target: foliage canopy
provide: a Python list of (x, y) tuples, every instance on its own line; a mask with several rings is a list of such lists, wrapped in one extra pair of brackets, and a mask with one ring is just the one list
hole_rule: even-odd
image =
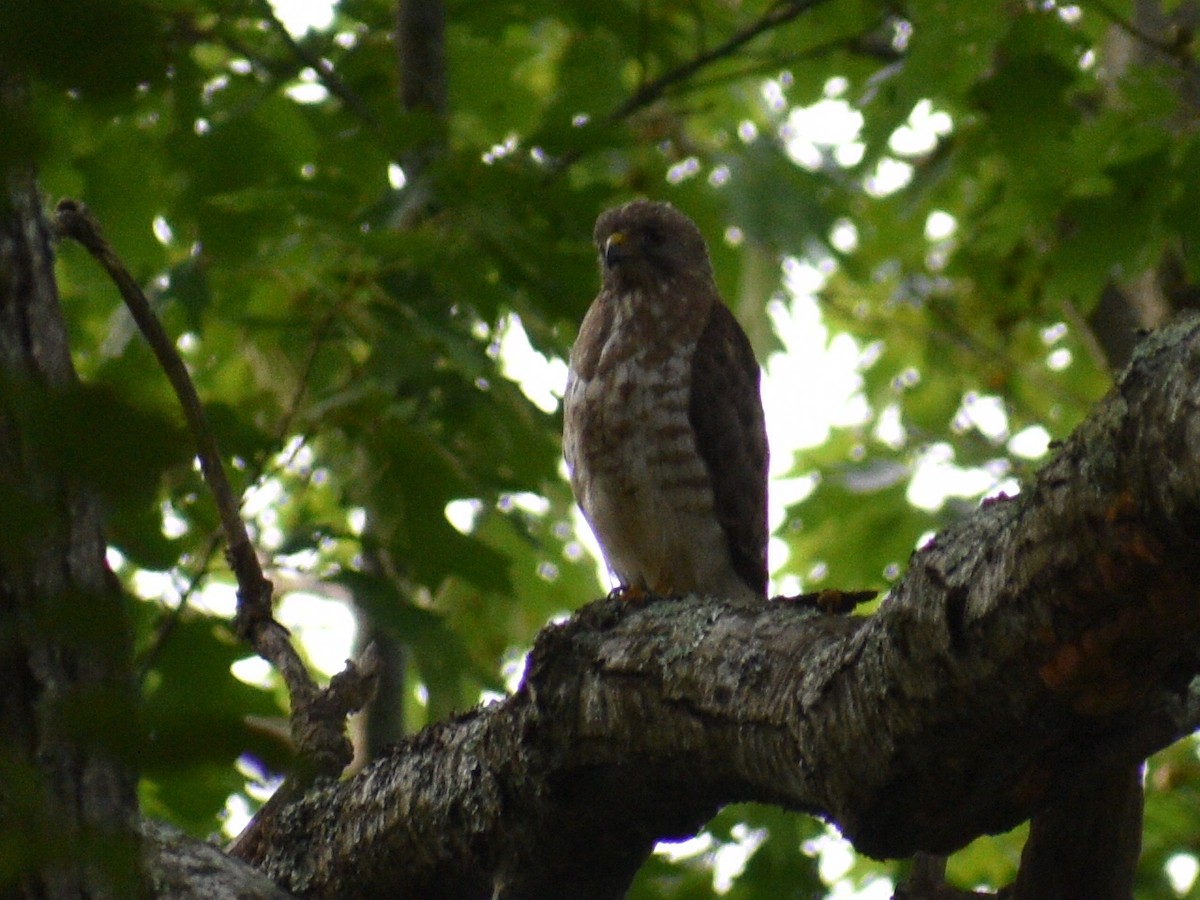
[[(513, 373), (520, 334), (542, 355), (543, 375), (561, 389), (561, 363), (596, 284), (590, 226), (601, 209), (640, 194), (673, 201), (708, 235), (719, 281), (763, 358), (788, 350), (774, 327), (789, 311), (818, 310), (830, 364), (851, 346), (856, 402), (821, 444), (781, 450), (789, 503), (777, 529), (782, 587), (886, 587), (917, 542), (991, 489), (1013, 490), (1048, 438), (1064, 436), (1108, 385), (1108, 363), (1095, 327), (1105, 293), (1158, 272), (1163, 304), (1185, 301), (1200, 266), (1200, 155), (1189, 35), (1135, 16), (1132, 3), (859, 2), (450, 2), (444, 13), (445, 106), (402, 103), (401, 86), (439, 77), (397, 54), (392, 0), (341, 0), (327, 23), (291, 36), (264, 0), (117, 0), (103, 4), (44, 2), (0, 5), (0, 61), (30, 78), (29, 117), (0, 123), (0, 164), (32, 156), (45, 194), (85, 200), (152, 299), (191, 368), (281, 591), (311, 591), (348, 601), (406, 647), (410, 730), (504, 688), (502, 673), (544, 623), (605, 591), (577, 538), (559, 462), (559, 413)], [(84, 389), (47, 414), (39, 445), (66, 469), (84, 469), (105, 495), (118, 574), (133, 592), (145, 709), (144, 810), (202, 834), (218, 829), (228, 795), (246, 791), (246, 773), (285, 770), (289, 752), (262, 723), (284, 714), (281, 687), (244, 684), (229, 669), (245, 652), (197, 598), (231, 582), (218, 553), (216, 514), (194, 466), (171, 393), (103, 275), (78, 247), (61, 246), (57, 272)], [(817, 866), (824, 826), (770, 809), (739, 806), (708, 825), (703, 854), (649, 862), (633, 893), (641, 899), (710, 896), (713, 860), (737, 845), (753, 851), (725, 897), (809, 895), (842, 876), (862, 885), (890, 869), (857, 859), (845, 875)], [(1200, 830), (1196, 752), (1178, 745), (1151, 762), (1141, 887), (1146, 897), (1173, 896), (1163, 868)], [(963, 887), (1011, 881), (1021, 835), (979, 841), (952, 859), (950, 877)], [(811, 372), (770, 414), (803, 419), (825, 380)], [(912, 485), (936, 472), (970, 482), (960, 495), (926, 500)]]

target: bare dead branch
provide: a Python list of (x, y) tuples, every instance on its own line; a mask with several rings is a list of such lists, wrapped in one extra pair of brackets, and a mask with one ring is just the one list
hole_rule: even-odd
[(244, 618), (271, 617), (270, 587), (255, 556), (249, 536), (238, 512), (238, 503), (231, 487), (203, 407), (184, 363), (153, 312), (145, 295), (128, 270), (102, 235), (98, 224), (83, 204), (63, 199), (56, 208), (56, 223), (60, 233), (77, 241), (99, 262), (116, 285), (126, 305), (175, 391), (196, 445), (202, 473), (213, 495), (241, 591), (239, 601), (251, 611), (238, 616)]
[[(183, 360), (153, 312), (143, 291), (102, 234), (98, 223), (83, 204), (64, 199), (56, 208), (56, 224), (60, 234), (76, 240), (100, 263), (115, 284), (173, 387), (195, 442), (203, 475), (214, 497), (226, 542), (228, 559), (238, 584), (237, 631), (261, 656), (277, 668), (287, 685), (292, 705), (292, 731), (304, 765), (301, 783), (321, 774), (338, 774), (352, 759), (352, 747), (345, 733), (345, 716), (361, 707), (360, 698), (370, 693), (375, 665), (368, 663), (359, 668), (349, 663), (340, 683), (322, 692), (316, 685), (290, 639), (288, 631), (273, 618), (271, 583), (266, 579), (240, 513), (204, 409)], [(350, 689), (345, 680), (362, 679), (362, 683)]]

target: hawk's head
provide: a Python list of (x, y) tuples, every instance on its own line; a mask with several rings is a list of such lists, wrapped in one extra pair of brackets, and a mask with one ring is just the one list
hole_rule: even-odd
[(600, 256), (603, 285), (622, 292), (639, 289), (659, 290), (683, 277), (700, 279), (711, 284), (712, 271), (703, 237), (691, 220), (668, 203), (636, 200), (603, 213), (596, 222), (594, 240)]

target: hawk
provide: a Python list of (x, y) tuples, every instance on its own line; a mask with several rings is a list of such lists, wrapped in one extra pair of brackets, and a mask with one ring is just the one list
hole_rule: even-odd
[(585, 316), (571, 353), (564, 403), (564, 452), (573, 491), (623, 591), (672, 595), (690, 592), (737, 598), (766, 597), (767, 487), (768, 448), (759, 389), (760, 371), (747, 336), (719, 296), (703, 236), (693, 222), (670, 204), (637, 200), (600, 215), (593, 236), (600, 258), (602, 288)]

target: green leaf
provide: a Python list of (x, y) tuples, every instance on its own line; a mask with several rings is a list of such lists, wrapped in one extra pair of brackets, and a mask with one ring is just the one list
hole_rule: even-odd
[(239, 756), (249, 753), (278, 772), (289, 763), (289, 754), (283, 746), (247, 724), (248, 717), (278, 717), (284, 714), (271, 693), (238, 681), (229, 670), (233, 662), (249, 654), (220, 621), (185, 612), (157, 642), (152, 666), (145, 677), (143, 715), (149, 738), (140, 761), (143, 776), (142, 795), (152, 812), (198, 834), (214, 831), (228, 795), (244, 785), (233, 764)]
[(161, 476), (169, 469), (188, 464), (192, 455), (190, 441), (179, 423), (151, 408), (135, 405), (106, 387), (75, 385), (64, 390), (49, 391), (26, 386), (20, 393), (30, 405), (28, 425), (30, 441), (43, 463), (67, 477), (83, 482), (113, 501), (145, 501), (157, 491)]

